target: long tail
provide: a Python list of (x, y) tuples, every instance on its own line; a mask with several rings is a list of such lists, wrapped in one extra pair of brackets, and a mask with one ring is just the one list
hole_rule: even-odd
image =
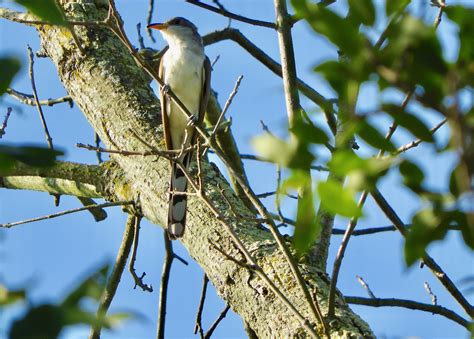
[[(182, 170), (178, 167), (176, 163), (173, 163), (172, 166), (170, 184), (169, 206), (168, 217), (168, 232), (171, 239), (176, 239), (183, 236), (185, 230), (187, 197), (186, 193), (187, 185), (187, 180), (185, 175)], [(187, 169), (191, 158), (190, 152), (184, 155), (182, 163)]]

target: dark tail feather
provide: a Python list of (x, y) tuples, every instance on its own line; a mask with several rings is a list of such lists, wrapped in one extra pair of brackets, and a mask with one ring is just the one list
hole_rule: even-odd
[[(185, 193), (187, 186), (187, 180), (185, 175), (182, 170), (178, 167), (176, 163), (172, 163), (172, 167), (170, 185), (169, 207), (168, 218), (168, 232), (171, 239), (176, 239), (183, 236), (185, 230), (187, 197), (185, 194), (180, 194), (181, 192)], [(191, 158), (190, 153), (183, 156), (183, 164), (187, 169)]]

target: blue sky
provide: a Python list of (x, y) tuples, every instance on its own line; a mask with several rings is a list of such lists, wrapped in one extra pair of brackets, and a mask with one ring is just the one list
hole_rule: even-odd
[[(34, 303), (60, 300), (85, 274), (105, 261), (114, 259), (120, 243), (126, 218), (119, 208), (108, 209), (109, 219), (96, 224), (88, 213), (83, 213), (16, 227), (7, 231), (0, 229), (1, 262), (1, 278), (9, 287), (28, 285)], [(220, 103), (224, 103), (239, 75), (244, 75), (241, 87), (228, 113), (232, 120), (233, 132), (242, 153), (253, 153), (249, 140), (262, 132), (259, 120), (263, 120), (275, 133), (285, 136), (286, 114), (281, 80), (230, 41), (207, 47), (206, 52), (210, 59), (220, 56), (212, 74), (212, 86), (219, 94)], [(340, 274), (338, 287), (344, 294), (365, 296), (365, 292), (354, 277), (359, 274), (368, 282), (376, 296), (405, 298), (429, 303), (429, 297), (422, 286), (426, 280), (442, 305), (459, 312), (457, 305), (427, 269), (406, 268), (403, 259), (403, 241), (396, 232), (351, 239)], [(114, 332), (104, 331), (103, 338), (148, 338), (154, 336), (159, 285), (163, 255), (162, 229), (145, 221), (142, 226), (136, 270), (148, 273), (145, 280), (156, 288), (152, 294), (134, 290), (131, 277), (126, 271), (111, 308), (112, 312), (132, 310), (145, 316), (125, 323)], [(458, 325), (441, 317), (425, 313), (393, 308), (352, 307), (369, 324), (378, 336), (466, 337), (467, 333)], [(189, 257), (179, 242), (174, 242), (176, 252), (190, 262), (189, 267), (174, 261), (170, 285), (167, 331), (167, 337), (191, 337), (201, 288), (202, 271)], [(94, 133), (79, 109), (62, 105), (44, 108), (55, 146), (68, 150), (64, 160), (86, 163), (96, 163), (95, 154), (75, 147), (76, 142), (92, 143)], [(321, 38), (313, 35), (307, 25), (298, 22), (293, 32), (299, 76), (329, 98), (334, 94), (311, 69), (325, 59), (337, 57), (337, 51)], [(78, 207), (77, 199), (62, 196), (60, 208), (55, 208), (50, 195), (35, 192), (0, 190), (0, 223), (14, 221)], [(22, 92), (31, 93), (27, 70), (26, 44), (38, 51), (39, 41), (34, 29), (0, 19), (0, 54), (13, 54), (20, 57), (24, 66), (12, 87)], [(0, 100), (0, 118), (10, 105), (14, 109), (6, 134), (0, 142), (32, 142), (45, 144), (44, 134), (36, 111), (5, 96)], [(445, 242), (431, 246), (429, 252), (456, 282), (474, 273), (473, 254), (463, 245), (459, 234), (450, 233)], [(175, 16), (184, 16), (196, 24), (202, 34), (226, 27), (227, 19), (177, 0), (156, 0), (154, 19), (159, 22)], [(431, 187), (443, 187), (453, 163), (451, 154), (436, 154), (432, 148), (423, 145), (410, 152), (410, 157), (426, 169)], [(407, 220), (420, 207), (413, 194), (401, 188), (399, 176), (392, 174), (383, 180), (381, 189), (403, 219)], [(36, 59), (35, 68), (36, 80), (40, 99), (59, 97), (67, 93), (57, 78), (55, 68), (48, 59)], [(249, 17), (272, 21), (274, 17), (273, 1), (268, 0), (223, 1), (228, 9)], [(128, 34), (136, 44), (136, 22), (145, 22), (148, 0), (117, 0), (117, 4), (125, 22)], [(232, 26), (238, 28), (256, 44), (275, 59), (279, 59), (277, 37), (273, 30), (255, 27), (233, 21)], [(252, 186), (257, 193), (272, 190), (275, 185), (275, 166), (251, 162), (245, 162)], [(245, 337), (240, 318), (230, 312), (215, 333), (216, 337)], [(385, 226), (389, 223), (369, 198), (359, 227)], [(204, 323), (207, 328), (225, 306), (210, 287), (204, 313)], [(455, 28), (445, 19), (439, 32), (448, 57), (456, 54), (457, 45), (452, 36)], [(372, 85), (363, 88), (359, 109), (369, 109), (379, 100)], [(77, 327), (63, 332), (63, 338), (82, 338), (89, 332), (88, 328)], [(332, 263), (341, 238), (335, 235), (332, 242), (328, 268)], [(14, 314), (0, 314), (0, 338), (5, 332), (5, 324)], [(303, 97), (302, 104), (322, 124), (315, 107)], [(146, 45), (159, 49), (165, 45), (160, 36), (153, 46), (144, 33)], [(395, 137), (396, 144), (408, 142), (412, 138), (402, 132)], [(294, 211), (291, 202), (285, 201), (285, 213), (291, 216)], [(436, 124), (440, 117), (425, 115), (430, 126)], [(426, 18), (434, 17), (436, 9), (426, 6)], [(336, 227), (345, 228), (347, 220), (337, 218)], [(449, 131), (444, 127), (440, 132), (441, 140), (446, 140)], [(323, 180), (326, 175), (315, 172), (314, 179)], [(374, 150), (363, 147), (363, 154), (374, 154)], [(378, 123), (386, 129), (389, 123), (382, 119)], [(396, 93), (388, 93), (389, 98), (400, 99)], [(321, 152), (321, 159), (327, 158), (328, 154)], [(268, 206), (273, 207), (273, 201), (268, 198)], [(465, 0), (464, 4), (472, 6), (472, 2)]]

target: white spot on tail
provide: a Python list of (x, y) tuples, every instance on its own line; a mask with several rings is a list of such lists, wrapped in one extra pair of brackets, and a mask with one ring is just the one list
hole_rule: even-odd
[(181, 223), (173, 223), (168, 226), (168, 231), (173, 238), (177, 238), (182, 236), (184, 233), (184, 225)]

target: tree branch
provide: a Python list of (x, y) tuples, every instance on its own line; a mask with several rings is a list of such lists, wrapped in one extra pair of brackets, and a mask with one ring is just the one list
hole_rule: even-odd
[(441, 315), (461, 325), (469, 330), (472, 323), (462, 317), (453, 311), (441, 306), (422, 303), (410, 300), (402, 299), (389, 298), (385, 299), (377, 298), (367, 298), (351, 296), (345, 296), (345, 302), (352, 304), (363, 305), (375, 307), (400, 307), (427, 312), (435, 314)]
[[(116, 258), (114, 267), (110, 276), (105, 289), (102, 294), (100, 304), (97, 313), (97, 318), (101, 319), (105, 316), (115, 295), (129, 255), (133, 240), (135, 220), (137, 218), (129, 213), (120, 247)], [(95, 327), (91, 329), (89, 337), (91, 339), (100, 339), (101, 327)]]
[[(11, 88), (7, 88), (6, 93), (13, 97), (19, 101), (27, 105), (33, 106), (37, 105), (33, 95), (23, 93), (15, 90)], [(70, 96), (65, 96), (55, 99), (39, 100), (39, 104), (43, 106), (53, 106), (60, 103), (68, 103), (71, 108), (73, 107), (73, 102)]]
[(225, 17), (250, 24), (252, 25), (276, 29), (276, 25), (274, 23), (248, 18), (231, 12), (221, 8), (216, 7), (203, 3), (198, 0), (184, 0), (191, 4), (205, 9), (212, 12), (220, 14)]
[[(427, 254), (423, 255), (423, 261), (425, 264), (432, 272), (435, 276), (459, 304), (471, 318), (474, 318), (474, 308), (460, 291), (449, 277), (433, 259)], [(403, 222), (383, 196), (380, 191), (376, 190), (371, 193), (371, 194), (376, 203), (401, 234), (405, 237), (406, 235), (406, 228)]]
[[(208, 45), (225, 40), (231, 40), (235, 42), (247, 51), (251, 55), (275, 74), (282, 78), (282, 68), (280, 64), (274, 60), (242, 34), (239, 30), (231, 28), (227, 28), (222, 30), (213, 32), (208, 34), (203, 37), (204, 44)], [(331, 102), (300, 79), (297, 79), (296, 83), (298, 90), (309, 99), (319, 106), (323, 111), (328, 124), (334, 135), (337, 129), (337, 125)]]

